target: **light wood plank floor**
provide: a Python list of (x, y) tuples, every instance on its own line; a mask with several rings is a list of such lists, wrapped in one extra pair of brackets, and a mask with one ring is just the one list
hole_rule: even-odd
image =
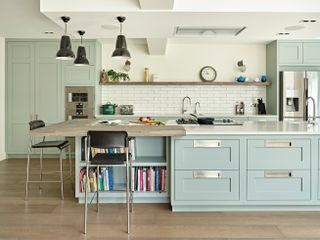
[[(74, 198), (70, 182), (65, 182), (65, 200), (61, 202), (59, 192), (59, 184), (44, 184), (41, 194), (37, 184), (30, 185), (30, 197), (28, 202), (24, 202), (24, 188), (26, 160), (22, 159), (11, 159), (0, 162), (0, 240), (6, 239), (11, 240), (53, 240), (66, 239), (70, 240), (83, 239), (93, 240), (104, 239), (213, 239), (251, 239), (320, 239), (320, 212), (233, 212), (199, 213), (172, 213), (168, 204), (135, 204), (133, 218), (132, 233), (129, 237), (125, 232), (126, 214), (124, 204), (101, 204), (101, 211), (97, 214), (94, 207), (89, 210), (88, 236), (82, 235), (83, 219), (83, 205), (78, 204)], [(44, 166), (46, 170), (58, 169), (58, 160), (45, 160)], [(38, 161), (34, 158), (32, 167), (33, 177), (37, 176)]]

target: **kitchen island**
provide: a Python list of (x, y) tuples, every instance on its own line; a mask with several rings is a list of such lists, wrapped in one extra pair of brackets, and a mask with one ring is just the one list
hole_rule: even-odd
[[(155, 168), (160, 167), (167, 169), (166, 191), (152, 192), (144, 191), (134, 192), (134, 202), (171, 202), (173, 211), (209, 211), (248, 210), (320, 210), (319, 160), (320, 130), (318, 125), (313, 125), (302, 122), (246, 122), (241, 126), (183, 126), (174, 124), (163, 126), (120, 125), (116, 126), (107, 126), (99, 124), (98, 120), (72, 120), (32, 131), (34, 136), (76, 136), (76, 188), (75, 195), (82, 203), (84, 194), (79, 190), (79, 172), (84, 165), (81, 155), (81, 139), (88, 130), (105, 130), (109, 131), (122, 130), (128, 131), (129, 135), (136, 138), (136, 158), (134, 162), (135, 167)], [(100, 194), (103, 202), (124, 202), (124, 194), (110, 191)], [(122, 185), (123, 173), (119, 171), (114, 173), (114, 182)]]

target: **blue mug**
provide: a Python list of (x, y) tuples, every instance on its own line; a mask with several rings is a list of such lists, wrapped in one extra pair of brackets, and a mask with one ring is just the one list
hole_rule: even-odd
[(267, 76), (266, 75), (262, 75), (261, 78), (261, 82), (266, 82), (267, 80)]

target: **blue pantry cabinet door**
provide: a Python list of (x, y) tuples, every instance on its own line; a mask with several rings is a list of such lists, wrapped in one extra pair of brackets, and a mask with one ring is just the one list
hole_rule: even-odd
[(269, 139), (265, 140), (259, 139), (249, 139), (248, 142), (248, 169), (262, 170), (269, 169), (310, 169), (310, 162), (311, 158), (310, 154), (311, 150), (310, 144), (310, 140), (306, 139), (289, 139), (275, 140)]
[(302, 64), (303, 62), (302, 50), (302, 46), (303, 46), (301, 42), (280, 42), (278, 46), (278, 63), (281, 64)]
[(203, 139), (199, 140), (195, 139), (196, 140), (175, 140), (175, 169), (237, 169), (239, 168), (239, 140), (215, 139), (209, 139), (207, 140)]
[(265, 201), (263, 200), (279, 201), (310, 200), (310, 171), (306, 170), (289, 170), (273, 171), (268, 170), (264, 171), (248, 171), (248, 200), (258, 200)]
[(24, 154), (28, 152), (29, 128), (28, 122), (33, 118), (34, 108), (34, 80), (35, 76), (34, 69), (34, 45), (30, 42), (8, 42), (7, 45), (7, 116), (7, 133), (6, 150), (7, 154)]
[(239, 200), (239, 172), (237, 171), (204, 170), (200, 170), (186, 171), (177, 170), (175, 173), (175, 186), (174, 196), (175, 200), (188, 201), (194, 200), (197, 201), (205, 201), (234, 200)]
[(320, 65), (320, 43), (318, 42), (316, 43), (315, 41), (314, 43), (310, 42), (311, 43), (303, 43), (303, 63), (305, 64), (316, 65)]

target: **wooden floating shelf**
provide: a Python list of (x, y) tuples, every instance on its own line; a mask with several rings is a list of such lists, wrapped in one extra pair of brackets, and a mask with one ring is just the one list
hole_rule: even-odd
[(205, 85), (221, 85), (240, 86), (270, 86), (271, 84), (271, 82), (245, 82), (241, 83), (237, 82), (139, 82), (130, 81), (126, 82), (109, 82), (102, 85), (144, 85), (142, 86), (151, 85), (200, 85), (198, 86)]

